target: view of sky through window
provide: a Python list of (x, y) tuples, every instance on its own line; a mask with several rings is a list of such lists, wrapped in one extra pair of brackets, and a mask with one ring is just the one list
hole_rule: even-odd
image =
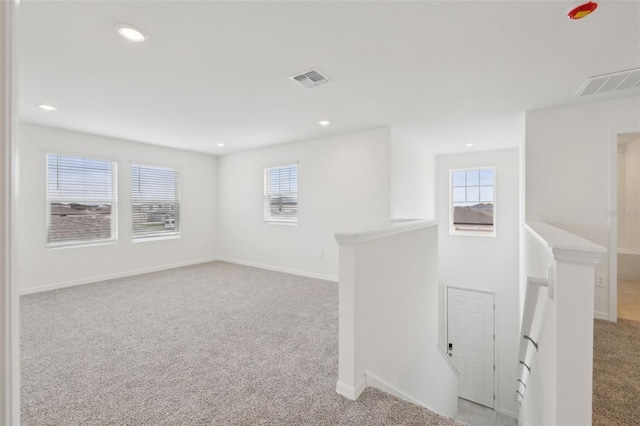
[(109, 161), (53, 155), (47, 155), (48, 184), (47, 192), (50, 199), (70, 200), (71, 201), (112, 199), (114, 194), (113, 175), (113, 163)]
[(494, 233), (494, 181), (494, 168), (482, 168), (480, 169), (458, 170), (451, 171), (452, 220), (452, 232), (473, 232)]
[(468, 206), (480, 203), (493, 203), (494, 199), (494, 173), (493, 169), (483, 169), (479, 170), (453, 171), (453, 201), (455, 205)]

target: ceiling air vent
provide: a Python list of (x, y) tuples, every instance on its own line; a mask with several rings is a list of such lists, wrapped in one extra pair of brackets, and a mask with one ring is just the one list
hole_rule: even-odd
[(640, 88), (640, 68), (637, 68), (629, 70), (591, 77), (586, 80), (577, 92), (576, 97), (588, 96), (598, 94), (614, 92), (635, 88)]
[(292, 76), (290, 78), (306, 88), (309, 89), (314, 88), (331, 82), (317, 70), (311, 70), (300, 74)]

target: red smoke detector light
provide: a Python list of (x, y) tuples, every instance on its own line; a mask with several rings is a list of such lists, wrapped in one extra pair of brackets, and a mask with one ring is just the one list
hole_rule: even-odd
[(591, 2), (581, 4), (573, 8), (573, 9), (569, 11), (567, 15), (569, 19), (576, 20), (581, 19), (587, 16), (596, 10), (599, 5), (595, 2)]

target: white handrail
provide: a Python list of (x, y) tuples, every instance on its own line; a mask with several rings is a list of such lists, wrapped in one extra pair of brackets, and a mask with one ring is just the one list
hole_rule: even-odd
[(576, 261), (580, 263), (591, 264), (598, 264), (606, 250), (604, 247), (564, 230), (542, 222), (527, 222), (524, 226), (527, 231), (557, 260), (562, 260), (572, 262)]
[(519, 402), (524, 398), (527, 380), (531, 372), (531, 358), (527, 356), (531, 350), (539, 351), (537, 336), (531, 336), (535, 315), (538, 309), (539, 292), (542, 287), (549, 287), (549, 278), (532, 277), (528, 277), (527, 281), (521, 330), (521, 336), (519, 352), (519, 372), (517, 380), (516, 394), (516, 398)]
[(368, 230), (362, 232), (348, 233), (336, 233), (335, 237), (338, 244), (347, 245), (354, 245), (372, 240), (379, 239), (410, 231), (433, 226), (438, 226), (438, 222), (433, 220), (406, 220), (408, 221), (394, 222), (386, 226)]

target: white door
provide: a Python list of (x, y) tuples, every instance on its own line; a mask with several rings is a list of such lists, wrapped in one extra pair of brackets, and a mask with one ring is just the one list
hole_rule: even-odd
[(459, 397), (493, 408), (494, 407), (494, 294), (452, 288), (448, 288), (448, 320), (447, 324), (448, 344), (448, 351), (454, 362), (460, 374), (459, 381)]

